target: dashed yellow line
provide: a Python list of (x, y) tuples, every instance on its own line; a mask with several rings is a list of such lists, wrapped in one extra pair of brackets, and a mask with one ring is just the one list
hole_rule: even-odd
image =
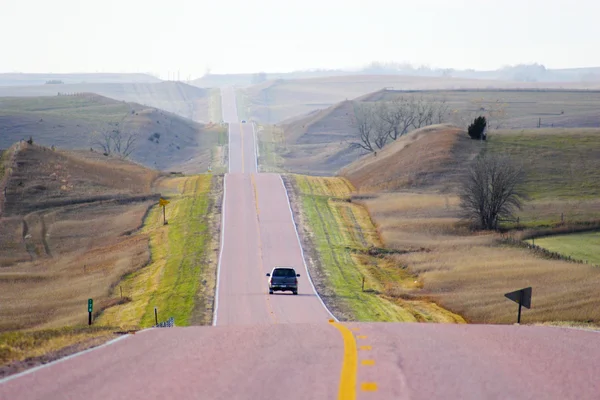
[(360, 346), (359, 349), (363, 351), (368, 351), (372, 350), (372, 347), (369, 345), (362, 345), (364, 346)]
[[(262, 241), (260, 231), (259, 220), (259, 216), (260, 212), (258, 204), (258, 192), (255, 179), (255, 174), (250, 175), (251, 182), (253, 189), (257, 220), (257, 225), (256, 223), (257, 230), (258, 252), (259, 260), (258, 267), (261, 275), (264, 273), (263, 259), (262, 246)], [(267, 310), (276, 325), (278, 323), (278, 319), (271, 305), (269, 295), (265, 295)]]
[(372, 382), (366, 382), (361, 384), (361, 390), (366, 391), (377, 391), (378, 388), (376, 383)]
[(370, 359), (365, 359), (361, 361), (361, 365), (367, 366), (371, 366), (375, 365), (375, 361)]

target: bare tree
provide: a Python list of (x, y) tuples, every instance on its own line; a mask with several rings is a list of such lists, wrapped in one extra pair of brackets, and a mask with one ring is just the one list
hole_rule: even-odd
[(461, 207), (464, 212), (464, 217), (469, 219), (482, 229), (497, 229), (501, 219), (514, 218), (514, 209), (521, 209), (522, 203), (526, 196), (522, 188), (524, 180), (524, 172), (522, 167), (516, 165), (506, 156), (482, 155), (475, 160), (461, 183), (459, 191), (461, 202)]
[(139, 135), (136, 133), (123, 133), (118, 129), (114, 129), (110, 131), (95, 132), (92, 137), (92, 146), (100, 149), (104, 154), (109, 155), (113, 154), (127, 159), (135, 149)]
[(394, 124), (394, 120), (389, 118), (391, 111), (387, 102), (380, 102), (372, 105), (373, 117), (374, 141), (377, 147), (381, 149), (385, 146), (390, 138), (393, 137), (393, 133), (395, 128)]
[(356, 127), (359, 134), (358, 137), (359, 141), (350, 143), (353, 148), (361, 148), (370, 152), (375, 152), (374, 143), (374, 114), (372, 104), (354, 104), (354, 124)]

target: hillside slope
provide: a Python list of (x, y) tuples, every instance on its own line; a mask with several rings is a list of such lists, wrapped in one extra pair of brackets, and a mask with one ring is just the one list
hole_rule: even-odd
[(75, 154), (20, 142), (4, 154), (2, 162), (6, 173), (1, 185), (0, 236), (0, 330), (42, 326), (52, 322), (53, 326), (84, 322), (84, 315), (78, 311), (88, 298), (98, 299), (97, 310), (109, 305), (104, 303), (112, 285), (124, 275), (142, 267), (149, 259), (148, 240), (143, 235), (130, 235), (140, 227), (148, 208), (159, 199), (152, 189), (158, 173), (133, 163), (92, 153)]
[(204, 89), (178, 82), (144, 82), (130, 83), (108, 82), (78, 83), (50, 85), (20, 86), (12, 86), (0, 87), (0, 96), (22, 97), (41, 96), (54, 96), (60, 94), (93, 93), (121, 101), (132, 102), (161, 109), (198, 122), (210, 122), (210, 89)]
[(183, 168), (189, 172), (204, 172), (213, 161), (220, 138), (224, 133), (220, 127), (212, 128), (199, 124), (164, 111), (134, 103), (127, 103), (92, 94), (86, 94), (79, 96), (28, 97), (18, 98), (0, 98), (0, 148), (7, 148), (15, 142), (32, 137), (35, 143), (67, 149), (89, 149), (93, 147), (100, 152), (99, 146), (92, 146), (99, 133), (117, 130), (126, 134), (133, 133), (138, 135), (135, 151), (130, 155), (131, 159), (152, 168), (163, 170)]
[(559, 89), (563, 88), (578, 89), (600, 89), (600, 83), (571, 82), (567, 83), (541, 82), (513, 82), (509, 81), (439, 77), (425, 77), (394, 75), (354, 75), (348, 76), (325, 77), (306, 79), (281, 79), (254, 85), (242, 90), (247, 99), (248, 115), (258, 121), (267, 124), (279, 123), (286, 119), (318, 109), (325, 108), (339, 102), (360, 96), (386, 88), (391, 88), (395, 90), (456, 90), (479, 89)]
[(392, 191), (408, 188), (438, 187), (443, 190), (453, 188), (468, 164), (469, 160), (473, 159), (483, 147), (483, 143), (471, 140), (463, 130), (449, 125), (435, 125), (413, 131), (390, 144), (376, 155), (370, 154), (362, 157), (340, 171), (340, 175), (346, 177), (360, 192), (377, 191)]
[[(293, 172), (313, 174), (331, 174), (358, 158), (363, 153), (352, 149), (351, 144), (357, 140), (358, 134), (354, 121), (355, 107), (362, 103), (390, 102), (400, 98), (410, 99), (438, 104), (443, 100), (445, 109), (444, 122), (466, 127), (477, 115), (485, 115), (491, 128), (525, 129), (538, 127), (567, 128), (596, 127), (600, 125), (600, 109), (596, 106), (600, 100), (600, 91), (548, 90), (485, 90), (415, 91), (381, 90), (363, 95), (351, 101), (342, 101), (326, 108), (314, 111), (282, 121), (278, 125), (283, 131), (285, 149), (281, 153), (284, 160), (284, 167)], [(267, 88), (270, 84), (264, 83), (262, 87)]]

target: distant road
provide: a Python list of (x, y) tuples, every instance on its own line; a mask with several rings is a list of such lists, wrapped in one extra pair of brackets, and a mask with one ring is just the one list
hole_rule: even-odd
[[(279, 175), (256, 173), (255, 136), (250, 123), (238, 123), (233, 90), (225, 89), (222, 96), (224, 120), (230, 123), (230, 173), (226, 173), (222, 253), (219, 272), (215, 326), (146, 330), (103, 347), (8, 380), (0, 381), (0, 399), (267, 399), (271, 398), (310, 399), (600, 399), (600, 332), (548, 327), (484, 325), (454, 325), (403, 323), (334, 323), (308, 281), (285, 190)], [(292, 265), (301, 273), (299, 296), (284, 294), (268, 295), (266, 274), (274, 265)]]

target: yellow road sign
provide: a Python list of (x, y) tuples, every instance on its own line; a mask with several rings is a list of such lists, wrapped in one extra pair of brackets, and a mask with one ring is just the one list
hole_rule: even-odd
[(161, 198), (160, 197), (159, 204), (161, 206), (165, 206), (171, 202), (165, 199)]

